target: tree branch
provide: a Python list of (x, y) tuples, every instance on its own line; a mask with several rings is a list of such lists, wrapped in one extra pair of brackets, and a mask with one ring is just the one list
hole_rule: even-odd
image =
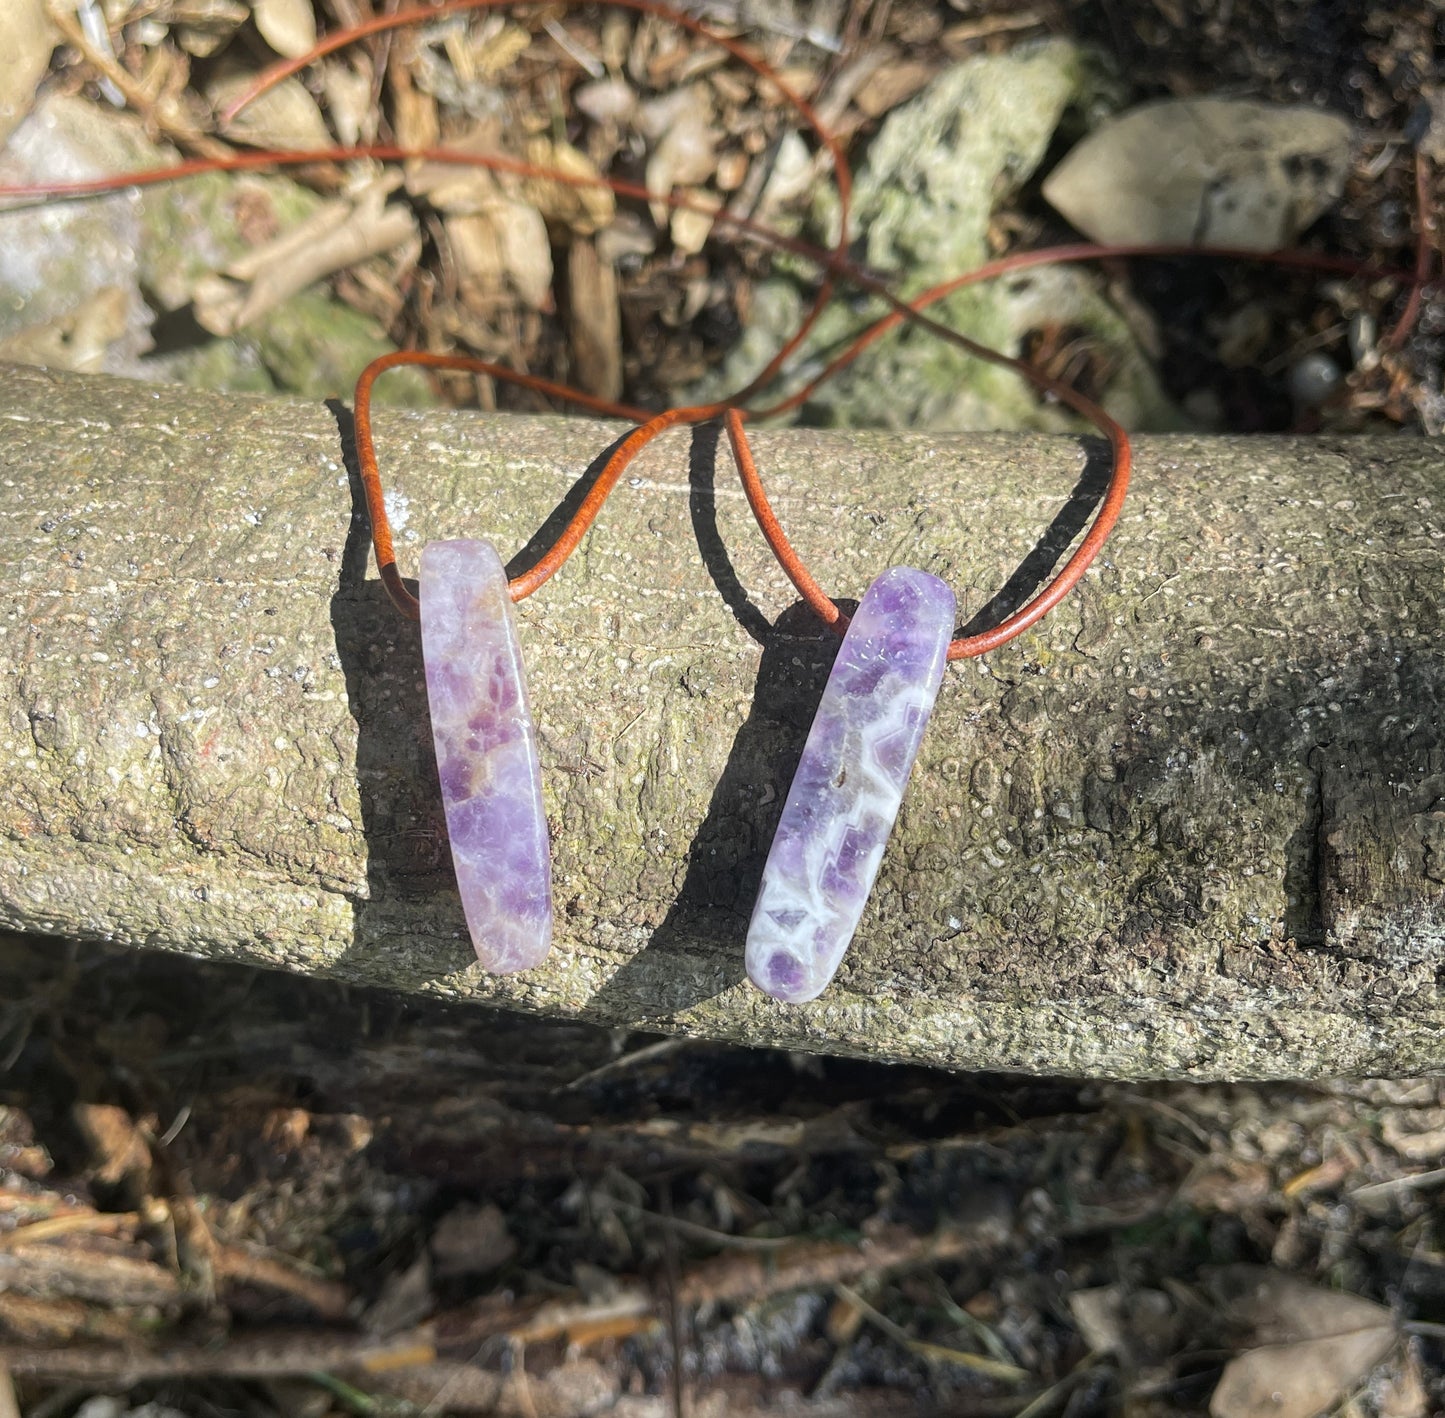
[[(1445, 938), (1445, 758), (1440, 610), (1445, 554), (1440, 446), (1424, 440), (1145, 439), (1121, 528), (1078, 593), (1014, 646), (950, 670), (873, 899), (837, 981), (813, 1006), (777, 1006), (743, 980), (742, 942), (763, 857), (833, 651), (769, 559), (711, 430), (670, 434), (646, 454), (565, 571), (519, 608), (554, 841), (558, 942), (542, 970), (491, 980), (472, 962), (447, 858), (415, 628), (392, 612), (375, 577), (343, 461), (344, 412), (13, 368), (0, 383), (0, 557), (8, 571), (0, 638), (0, 927), (166, 948), (638, 1027), (924, 1063), (1137, 1077), (1414, 1073), (1445, 1067), (1436, 967)], [(1023, 598), (1086, 520), (1104, 472), (1075, 439), (790, 431), (756, 436), (756, 451), (782, 522), (833, 595), (853, 598), (888, 564), (907, 561), (950, 579), (965, 621)], [(617, 430), (588, 421), (431, 413), (381, 416), (377, 431), (406, 573), (428, 537), (488, 536), (509, 556), (529, 541)]]

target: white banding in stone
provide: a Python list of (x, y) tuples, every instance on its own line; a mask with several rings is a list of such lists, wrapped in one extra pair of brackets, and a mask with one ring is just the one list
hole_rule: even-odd
[(894, 567), (880, 575), (867, 590), (839, 649), (782, 812), (747, 935), (746, 960), (749, 977), (769, 995), (794, 1004), (817, 997), (832, 979), (856, 929), (881, 862), (942, 676), (956, 613), (954, 594), (940, 579), (907, 567)]

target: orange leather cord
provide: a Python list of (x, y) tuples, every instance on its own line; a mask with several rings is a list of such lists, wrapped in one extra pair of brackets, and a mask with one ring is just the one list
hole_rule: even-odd
[[(1077, 585), (1118, 520), (1129, 482), (1132, 464), (1130, 447), (1122, 429), (1114, 423), (1118, 435), (1114, 442), (1114, 463), (1106, 493), (1087, 534), (1064, 566), (1029, 602), (995, 626), (977, 634), (952, 640), (947, 653), (950, 661), (977, 656), (1005, 644), (1047, 614)], [(764, 538), (798, 592), (824, 623), (841, 636), (851, 621), (828, 597), (789, 542), (768, 500), (745, 434), (741, 412), (732, 408), (724, 415), (727, 433), (747, 499)]]
[[(647, 420), (647, 413), (594, 397), (558, 383), (474, 358), (414, 351), (396, 351), (373, 360), (359, 375), (354, 395), (354, 421), (358, 461), (379, 575), (394, 606), (412, 621), (420, 620), (420, 607), (416, 596), (406, 587), (396, 564), (394, 545), (377, 460), (371, 418), (371, 390), (376, 379), (388, 370), (406, 365), (462, 371), (492, 376), (607, 415)], [(556, 543), (528, 574), (509, 583), (514, 601), (522, 599), (551, 577), (580, 541), (636, 450), (619, 460), (619, 448)]]

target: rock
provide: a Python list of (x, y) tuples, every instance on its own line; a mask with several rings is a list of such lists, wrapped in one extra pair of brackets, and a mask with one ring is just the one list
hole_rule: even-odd
[(1204, 244), (1272, 250), (1289, 244), (1339, 197), (1347, 173), (1352, 144), (1352, 125), (1342, 116), (1304, 105), (1277, 105), (1238, 99), (1193, 98), (1145, 104), (1110, 120), (1078, 144), (1046, 180), (1042, 193), (1071, 223), (1096, 242)]
[(1298, 408), (1311, 409), (1321, 407), (1338, 388), (1343, 377), (1338, 365), (1327, 355), (1317, 351), (1306, 354), (1292, 365), (1288, 373), (1288, 385), (1292, 399)]
[(47, 72), (51, 55), (60, 38), (46, 10), (45, 0), (9, 0), (4, 45), (0, 47), (0, 144), (5, 141), (31, 109), (39, 85)]
[[(920, 96), (890, 113), (874, 141), (855, 184), (853, 232), (866, 243), (864, 259), (876, 269), (894, 274), (898, 289), (915, 292), (980, 265), (988, 256), (987, 230), (995, 205), (1020, 187), (1036, 169), (1066, 108), (1084, 98), (1092, 83), (1082, 51), (1060, 39), (968, 60), (942, 73)], [(904, 330), (881, 341), (816, 393), (806, 410), (807, 421), (832, 425), (942, 430), (1079, 428), (1083, 422), (1010, 374), (920, 331)], [(1093, 274), (1081, 268), (1054, 268), (967, 289), (934, 307), (931, 313), (960, 331), (1007, 353), (1017, 353), (1027, 336), (1047, 325), (1065, 326), (1100, 343), (1110, 370), (1101, 400), (1112, 414), (1136, 430), (1176, 430), (1186, 422), (1166, 397), (1125, 321), (1100, 294)], [(744, 386), (796, 327), (803, 306), (796, 282), (790, 274), (776, 276), (756, 289), (744, 340), (718, 371), (688, 397), (716, 398)], [(857, 314), (839, 302), (823, 316), (796, 364), (808, 375), (807, 354), (821, 360), (863, 325)], [(830, 187), (817, 201), (817, 221), (836, 239), (836, 199)]]
[[(243, 347), (253, 342), (260, 364), (270, 373), (278, 389), (313, 398), (337, 397), (349, 401), (356, 377), (370, 361), (394, 348), (371, 319), (319, 290), (302, 292), (268, 314), (233, 342)], [(389, 371), (374, 401), (392, 406), (427, 407), (437, 402), (424, 376), (415, 367)]]
[(946, 583), (931, 574), (901, 565), (888, 568), (871, 583), (853, 617), (834, 662), (792, 781), (767, 861), (747, 937), (746, 958), (749, 976), (762, 991), (789, 1004), (815, 999), (831, 981), (855, 933), (876, 878), (943, 676), (956, 613), (955, 595)]
[[(926, 332), (905, 330), (883, 341), (817, 392), (808, 406), (808, 421), (835, 426), (943, 430), (1074, 430), (1086, 426), (1084, 421), (1007, 370), (976, 359)], [(1180, 431), (1189, 423), (1163, 392), (1151, 365), (1124, 319), (1101, 293), (1091, 272), (1079, 267), (1040, 267), (1002, 281), (962, 290), (931, 308), (930, 315), (991, 347), (1009, 353), (1019, 353), (1030, 335), (1082, 337), (1094, 343), (1110, 368), (1102, 382), (1101, 401), (1109, 413), (1134, 432)]]
[[(0, 340), (21, 338), (35, 348), (41, 330), (80, 318), (82, 308), (102, 291), (116, 292), (120, 315), (108, 331), (110, 338), (90, 368), (103, 372), (139, 376), (141, 356), (149, 346), (150, 310), (141, 294), (139, 247), (147, 198), (134, 189), (101, 198), (6, 212), (0, 220)], [(67, 95), (48, 94), (12, 135), (0, 159), (0, 181), (17, 184), (48, 179), (77, 180), (127, 170), (155, 162), (158, 156), (137, 123), (98, 105)]]
[[(81, 354), (86, 370), (242, 392), (287, 391), (320, 396), (347, 393), (364, 363), (392, 347), (370, 320), (320, 290), (305, 293), (234, 339), (215, 340), (188, 328), (187, 313), (197, 281), (249, 249), (239, 227), (242, 213), (264, 226), (284, 231), (314, 213), (321, 199), (285, 176), (210, 174), (178, 183), (8, 212), (0, 220), (0, 340), (10, 357), (72, 368)], [(135, 118), (73, 96), (49, 93), (14, 134), (0, 159), (0, 181), (22, 183), (50, 178), (79, 179), (136, 170), (168, 161)], [(434, 402), (426, 382), (415, 370), (397, 371), (381, 388), (381, 401), (419, 406)], [(158, 317), (163, 327), (158, 339), (152, 328)]]
[[(855, 184), (852, 230), (866, 242), (866, 260), (876, 269), (896, 272), (908, 283), (963, 272), (985, 259), (988, 221), (997, 202), (1015, 191), (1036, 169), (1067, 105), (1079, 97), (1088, 76), (1081, 52), (1065, 40), (1018, 46), (1008, 54), (981, 56), (947, 69), (916, 98), (892, 112), (874, 140)], [(836, 216), (829, 221), (832, 240), (836, 237)]]

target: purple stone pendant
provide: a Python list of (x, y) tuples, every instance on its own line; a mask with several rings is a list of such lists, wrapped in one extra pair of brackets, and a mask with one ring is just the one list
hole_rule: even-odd
[(471, 939), (481, 964), (492, 974), (536, 967), (548, 953), (553, 929), (549, 843), (534, 725), (527, 704), (513, 608), (503, 564), (492, 544), (478, 539), (427, 543), (422, 553), (419, 582), (422, 647), (435, 750), (455, 872)]
[(828, 986), (854, 934), (877, 873), (941, 681), (955, 620), (955, 599), (949, 587), (935, 576), (906, 567), (894, 567), (881, 574), (868, 588), (847, 631), (823, 693), (771, 847), (747, 937), (746, 964), (751, 981), (771, 996), (792, 1004), (814, 999)]

